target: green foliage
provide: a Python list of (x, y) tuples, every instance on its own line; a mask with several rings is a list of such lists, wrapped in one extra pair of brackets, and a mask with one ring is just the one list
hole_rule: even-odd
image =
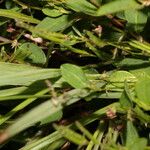
[(133, 123), (130, 121), (127, 122), (127, 126), (126, 141), (126, 145), (128, 149), (134, 150), (139, 149), (137, 150), (143, 149), (144, 150), (146, 146), (147, 142), (146, 139), (142, 138), (140, 138), (139, 139), (138, 134), (134, 126), (133, 127)]
[(7, 63), (1, 62), (0, 65), (1, 70), (0, 73), (1, 75), (0, 80), (0, 84), (1, 86), (10, 85), (28, 85), (36, 81), (45, 79), (50, 78), (56, 78), (60, 76), (60, 71), (57, 69), (44, 69), (33, 67), (26, 65), (15, 64), (11, 63)]
[(44, 65), (46, 62), (46, 57), (44, 53), (40, 47), (32, 43), (24, 43), (17, 49), (16, 50), (14, 54), (16, 56), (14, 56), (15, 58), (14, 59), (18, 60), (22, 60), (27, 59), (27, 61), (29, 61), (31, 63), (39, 65)]
[(69, 64), (65, 64), (61, 66), (62, 77), (64, 78), (66, 82), (67, 82), (75, 88), (83, 88), (88, 87), (88, 83), (89, 84), (87, 79), (82, 69), (74, 65)]
[(149, 16), (150, 4), (149, 0), (54, 0), (38, 1), (26, 0), (2, 0), (0, 3), (0, 93), (0, 142), (2, 149), (43, 150), (62, 149), (111, 150), (146, 150), (150, 149), (149, 135), (150, 119), (150, 93), (150, 43), (149, 28), (150, 22)]
[(143, 7), (134, 0), (125, 0), (127, 1), (121, 0), (114, 0), (116, 1), (108, 2), (110, 3), (104, 5), (97, 10), (97, 15), (100, 16), (109, 14), (116, 13), (122, 11), (136, 9), (141, 9), (139, 8)]
[(74, 20), (69, 20), (69, 15), (62, 15), (56, 18), (48, 18), (50, 17), (43, 18), (45, 19), (41, 21), (36, 27), (37, 30), (38, 28), (41, 29), (49, 31), (58, 32), (56, 31), (61, 31), (68, 27), (68, 26), (72, 24), (70, 23)]
[[(148, 17), (147, 13), (140, 10), (136, 10), (132, 9), (134, 10), (126, 10), (125, 13), (125, 17), (128, 22), (129, 30), (131, 26), (131, 28), (133, 28), (132, 30), (137, 32), (141, 32), (143, 29), (147, 21)], [(134, 27), (133, 25), (134, 23)]]
[(22, 21), (33, 23), (38, 24), (40, 21), (34, 18), (33, 18), (30, 16), (25, 15), (21, 13), (17, 12), (13, 10), (0, 9), (0, 16), (9, 18), (14, 19), (16, 19)]
[(73, 0), (67, 0), (66, 3), (67, 7), (77, 12), (82, 12), (89, 15), (94, 15), (96, 12), (96, 7), (89, 2), (85, 0), (78, 1), (80, 0), (78, 0), (75, 4)]
[(149, 78), (143, 78), (143, 79), (138, 81), (135, 87), (135, 91), (138, 99), (137, 101), (139, 105), (143, 105), (141, 106), (143, 107), (147, 110), (150, 110), (150, 104), (149, 97), (150, 95), (149, 90), (150, 86), (148, 85), (150, 85)]

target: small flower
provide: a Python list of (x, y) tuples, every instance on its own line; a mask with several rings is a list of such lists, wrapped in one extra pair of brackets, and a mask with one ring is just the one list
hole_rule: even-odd
[(101, 35), (102, 31), (102, 27), (103, 26), (99, 25), (92, 31), (94, 32), (98, 35)]
[(111, 108), (109, 108), (106, 113), (107, 117), (111, 119), (114, 119), (116, 116), (116, 110)]
[(7, 32), (11, 33), (17, 30), (13, 29), (15, 28), (10, 27), (8, 29), (7, 27)]
[(140, 2), (145, 6), (150, 6), (150, 0), (139, 0), (139, 2)]
[(12, 41), (11, 47), (14, 48), (18, 46), (18, 41), (16, 39)]
[(24, 36), (29, 39), (35, 42), (36, 43), (43, 43), (43, 39), (39, 37), (35, 38), (31, 35), (29, 34), (25, 34)]

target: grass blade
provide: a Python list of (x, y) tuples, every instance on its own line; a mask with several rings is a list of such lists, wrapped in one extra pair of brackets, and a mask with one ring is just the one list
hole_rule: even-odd
[(27, 22), (32, 23), (38, 24), (40, 21), (39, 20), (34, 18), (30, 16), (28, 16), (24, 14), (17, 12), (16, 12), (13, 10), (0, 9), (0, 15), (1, 17), (5, 17), (18, 20)]

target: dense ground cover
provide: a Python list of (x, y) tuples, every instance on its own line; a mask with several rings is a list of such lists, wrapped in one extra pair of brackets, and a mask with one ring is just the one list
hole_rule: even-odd
[(1, 0), (0, 3), (0, 145), (0, 149), (42, 150), (65, 149), (106, 150), (146, 150), (150, 149), (150, 93), (150, 37), (149, 0), (46, 0)]

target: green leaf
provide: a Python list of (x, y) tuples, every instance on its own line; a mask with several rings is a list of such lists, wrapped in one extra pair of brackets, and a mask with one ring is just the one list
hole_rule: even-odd
[(127, 126), (126, 139), (126, 146), (128, 147), (133, 144), (135, 140), (139, 137), (135, 127), (134, 126), (132, 122), (133, 121), (127, 121)]
[(1, 72), (0, 70), (0, 75), (1, 77), (4, 73), (8, 74), (17, 72), (21, 71), (19, 72), (32, 70), (38, 69), (40, 68), (32, 66), (31, 65), (19, 64), (4, 62), (0, 62), (0, 66)]
[(14, 59), (19, 61), (20, 62), (25, 62), (23, 61), (33, 53), (28, 49), (21, 49), (20, 47), (18, 48), (17, 48), (13, 55), (12, 54), (11, 61), (14, 60)]
[(49, 116), (46, 118), (42, 120), (41, 121), (40, 125), (43, 125), (51, 122), (56, 120), (60, 120), (62, 118), (63, 114), (63, 112), (61, 111), (57, 111), (57, 112), (50, 116)]
[[(42, 29), (38, 27), (38, 28), (32, 26), (21, 22), (17, 22), (17, 26), (24, 28), (43, 38), (51, 41), (61, 45), (62, 46), (66, 47), (67, 49), (75, 53), (77, 53), (83, 55), (89, 56), (93, 56), (93, 55), (84, 50), (82, 50), (75, 48), (69, 45), (72, 44), (72, 40), (68, 40), (71, 38), (67, 36), (67, 35), (55, 32), (48, 31), (47, 28), (45, 31), (45, 28), (42, 28)], [(66, 38), (67, 37), (69, 38)], [(73, 42), (74, 44), (74, 41)]]
[(7, 138), (11, 137), (22, 131), (27, 128), (35, 124), (36, 123), (41, 121), (49, 117), (51, 117), (51, 119), (53, 119), (48, 121), (51, 122), (56, 120), (60, 117), (58, 117), (58, 113), (56, 112), (61, 111), (62, 111), (62, 107), (59, 103), (57, 106), (54, 105), (52, 101), (48, 100), (49, 101), (44, 102), (31, 110), (28, 112), (23, 116), (14, 122), (15, 123), (11, 125), (6, 129), (4, 133), (5, 133), (9, 136)]
[(111, 74), (113, 75), (110, 75), (109, 82), (113, 85), (119, 87), (124, 87), (124, 83), (125, 81), (130, 82), (131, 82), (131, 83), (135, 81), (135, 79), (136, 79), (134, 75), (126, 71), (117, 71)]
[[(90, 92), (88, 90), (82, 89), (75, 89), (65, 93), (65, 97), (64, 98), (64, 94), (60, 95), (56, 100), (55, 102), (59, 102), (56, 104), (55, 105), (53, 100), (49, 100), (39, 105), (32, 109), (14, 122), (14, 123), (7, 128), (6, 129), (1, 135), (0, 133), (0, 143), (17, 134), (27, 128), (33, 125), (38, 122), (42, 122), (42, 124), (45, 123), (55, 121), (58, 119), (60, 119), (62, 115), (62, 107), (62, 103), (66, 105), (70, 105), (89, 95)], [(37, 98), (30, 98), (23, 102), (15, 108), (13, 109), (17, 110), (26, 106), (36, 99)], [(38, 95), (42, 95), (41, 94), (45, 93), (45, 90), (47, 90), (46, 93), (49, 90), (47, 89), (43, 90), (36, 94)], [(3, 140), (3, 137), (4, 135), (5, 137)], [(15, 113), (14, 111), (13, 113)], [(6, 137), (5, 135), (7, 135)]]
[(82, 12), (89, 15), (95, 16), (95, 15), (97, 8), (89, 2), (85, 0), (76, 0), (76, 2), (73, 1), (75, 0), (67, 0), (66, 3), (67, 7), (68, 7), (73, 10), (77, 12)]
[(149, 100), (150, 96), (150, 79), (148, 78), (144, 78), (140, 80), (136, 83), (135, 90), (138, 100), (136, 101), (137, 103), (138, 104), (144, 108), (144, 109), (149, 110), (150, 110), (150, 98)]
[(27, 59), (27, 61), (31, 62), (29, 63), (44, 65), (46, 62), (46, 57), (44, 53), (40, 47), (32, 43), (25, 43), (21, 45), (16, 51), (14, 55), (16, 55), (15, 58), (18, 59), (19, 59), (20, 54), (25, 55), (25, 58), (23, 59)]
[(0, 86), (9, 85), (28, 85), (36, 81), (46, 79), (55, 78), (60, 76), (61, 75), (59, 69), (42, 69), (34, 67), (28, 66), (30, 65), (25, 65), (9, 63), (0, 62)]
[(82, 69), (79, 67), (75, 65), (69, 64), (65, 64), (61, 66), (61, 70), (62, 76), (65, 80), (67, 82), (72, 86), (75, 88), (84, 88), (89, 86), (89, 83)]
[[(50, 144), (55, 141), (61, 138), (62, 138), (62, 134), (59, 134), (61, 133), (57, 131), (55, 132), (54, 132), (51, 134), (43, 138), (36, 141), (33, 141), (33, 143), (29, 143), (22, 149), (25, 150), (31, 150), (33, 148), (37, 148), (37, 150), (39, 146), (40, 148), (45, 146), (46, 145)], [(93, 122), (98, 119), (102, 116), (104, 116), (108, 110), (108, 109), (112, 108), (117, 110), (117, 113), (120, 109), (120, 104), (118, 103), (114, 103), (112, 104), (111, 104), (105, 107), (100, 109), (101, 110), (98, 110), (88, 117), (86, 117), (82, 118), (80, 122), (82, 122), (82, 124), (86, 125), (91, 123), (92, 122)], [(106, 124), (101, 125), (106, 127)], [(76, 95), (79, 95), (79, 93), (76, 93)], [(78, 90), (77, 88), (76, 90)], [(102, 128), (104, 128), (103, 126)]]
[(20, 93), (26, 90), (28, 88), (24, 86), (22, 87), (9, 88), (1, 90), (0, 91), (0, 98), (3, 97), (5, 97), (15, 95)]
[(130, 71), (136, 78), (140, 80), (140, 79), (149, 78), (150, 78), (150, 67), (149, 66), (147, 67), (142, 68), (138, 69), (135, 69)]
[(132, 10), (126, 10), (125, 13), (125, 18), (128, 22), (127, 26), (132, 29), (137, 32), (141, 32), (143, 29), (147, 21), (148, 15), (142, 11), (138, 10), (134, 10), (134, 9)]
[(49, 31), (58, 32), (56, 31), (61, 31), (68, 27), (69, 26), (70, 26), (73, 21), (74, 20), (72, 20), (68, 18), (72, 16), (64, 15), (62, 15), (62, 16), (55, 18), (53, 18), (47, 17), (38, 24), (35, 29), (41, 28), (40, 29), (40, 30), (43, 29)]
[(119, 67), (124, 67), (129, 68), (133, 67), (133, 68), (137, 67), (141, 65), (144, 66), (142, 65), (146, 65), (150, 64), (150, 62), (147, 60), (132, 58), (124, 58), (124, 59), (118, 62), (115, 62), (115, 66), (116, 65)]
[(85, 145), (87, 142), (86, 138), (83, 136), (72, 130), (67, 127), (63, 126), (55, 126), (57, 125), (54, 126), (59, 133), (64, 137), (75, 144), (80, 145)]
[(128, 95), (127, 95), (125, 90), (124, 90), (121, 96), (119, 101), (120, 101), (121, 106), (126, 109), (129, 109), (131, 107), (131, 103), (129, 98)]
[(114, 0), (101, 6), (100, 7), (97, 11), (97, 15), (96, 13), (97, 16), (101, 16), (110, 14), (115, 13), (122, 11), (135, 9), (139, 9), (143, 7), (142, 6), (134, 0)]
[(24, 14), (17, 12), (13, 10), (0, 9), (0, 16), (4, 17), (18, 20), (32, 23), (38, 24), (40, 21), (30, 16), (28, 16)]
[(129, 150), (144, 150), (147, 144), (147, 140), (144, 138), (139, 138), (138, 134), (136, 130), (136, 129), (131, 121), (129, 121), (127, 122), (127, 126), (126, 141), (126, 145)]
[(144, 138), (137, 138), (134, 142), (134, 143), (127, 148), (130, 150), (145, 150), (147, 144), (147, 140)]
[(42, 9), (42, 12), (46, 15), (50, 17), (57, 17), (63, 14), (60, 10), (56, 9), (52, 8), (54, 9), (47, 8), (43, 8), (45, 9)]
[(125, 81), (124, 88), (124, 90), (120, 98), (120, 103), (123, 108), (128, 110), (129, 109), (133, 106), (132, 103), (133, 98), (134, 99), (132, 94), (131, 93), (130, 87), (128, 85), (127, 81)]

